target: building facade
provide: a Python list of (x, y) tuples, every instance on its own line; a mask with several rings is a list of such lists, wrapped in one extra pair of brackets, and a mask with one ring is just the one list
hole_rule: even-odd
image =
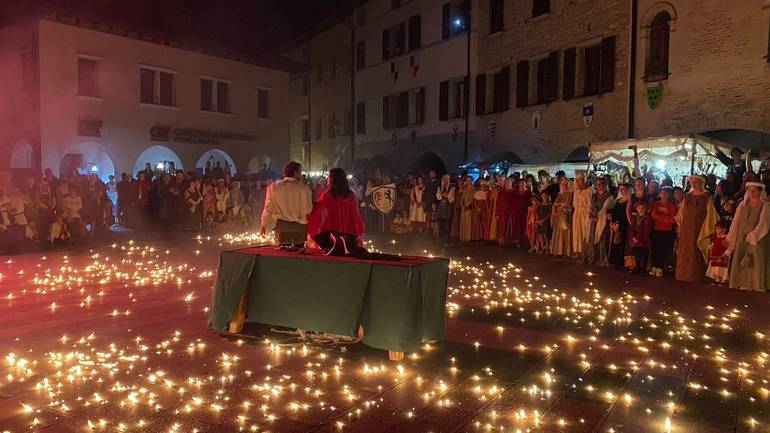
[(671, 0), (667, 1), (640, 0), (638, 4), (637, 39), (635, 126), (637, 136), (642, 137), (675, 134), (706, 133), (734, 145), (743, 146), (765, 146), (770, 127), (770, 1)]
[(352, 162), (351, 145), (352, 117), (352, 77), (351, 24), (349, 18), (335, 24), (311, 38), (289, 53), (289, 57), (307, 65), (307, 69), (304, 73), (293, 76), (290, 85), (292, 113), (292, 154), (305, 164), (312, 171), (339, 166), (349, 167)]
[(631, 10), (628, 1), (612, 0), (603, 1), (600, 8), (595, 2), (558, 0), (481, 0), (479, 6), (479, 72), (474, 83), (478, 90), (476, 102), (479, 118), (479, 153), (491, 157), (502, 151), (511, 151), (525, 163), (561, 162), (593, 141), (603, 141), (627, 138), (629, 89), (628, 81), (630, 49)]
[[(313, 171), (339, 165), (347, 168), (360, 159), (387, 160), (394, 170), (408, 170), (414, 162), (427, 153), (439, 155), (450, 168), (466, 158), (466, 151), (474, 151), (476, 121), (472, 103), (474, 88), (468, 86), (466, 76), (475, 74), (477, 60), (470, 1), (437, 2), (428, 0), (370, 0), (357, 7), (353, 12), (313, 37), (288, 55), (295, 60), (304, 54), (308, 67), (307, 78), (297, 77), (293, 85), (298, 89), (307, 81), (308, 93), (292, 91), (292, 99), (301, 98), (299, 103), (292, 102), (300, 111), (292, 113), (292, 123), (296, 123), (296, 134), (292, 135), (292, 155), (302, 155)], [(307, 122), (309, 134), (302, 135), (302, 121)]]
[(764, 147), (770, 128), (769, 103), (770, 1), (668, 0), (604, 1), (600, 8), (593, 2), (561, 0), (480, 0), (477, 9), (479, 40), (479, 73), (475, 78), (479, 154), (490, 156), (503, 151), (513, 152), (525, 163), (552, 163), (585, 158), (587, 147), (594, 142), (701, 134), (741, 147)]
[(288, 98), (289, 76), (287, 72), (227, 58), (189, 46), (70, 17), (55, 15), (9, 25), (0, 30), (0, 55), (6, 72), (13, 83), (12, 92), (6, 93), (0, 120), (2, 134), (0, 167), (45, 169), (50, 167), (55, 172), (68, 172), (73, 169), (106, 175), (136, 172), (148, 163), (154, 167), (202, 171), (208, 166), (229, 166), (232, 173), (255, 172), (281, 164), (288, 156), (289, 113)]

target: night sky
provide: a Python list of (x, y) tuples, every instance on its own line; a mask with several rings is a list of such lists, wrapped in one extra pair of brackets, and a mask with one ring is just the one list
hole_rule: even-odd
[(276, 55), (293, 46), (297, 40), (330, 20), (333, 16), (356, 2), (351, 0), (37, 0), (22, 0), (18, 2), (0, 1), (6, 8), (5, 13), (13, 17), (30, 10), (42, 10), (53, 9), (70, 14), (113, 24), (123, 25), (182, 41), (198, 41), (252, 56)]

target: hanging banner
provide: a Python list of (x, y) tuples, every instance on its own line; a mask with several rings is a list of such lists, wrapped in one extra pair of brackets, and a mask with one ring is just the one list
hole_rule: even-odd
[(392, 212), (394, 208), (396, 200), (396, 187), (395, 183), (388, 184), (376, 187), (372, 190), (371, 199), (374, 206), (378, 211), (385, 215), (386, 215)]

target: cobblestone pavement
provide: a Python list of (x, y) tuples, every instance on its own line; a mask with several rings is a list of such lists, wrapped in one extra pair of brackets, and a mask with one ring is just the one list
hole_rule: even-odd
[(208, 329), (206, 321), (219, 249), (224, 248), (217, 240), (126, 241), (67, 256), (64, 252), (1, 257), (0, 268), (0, 432), (308, 432), (694, 432), (769, 432), (770, 416), (767, 330), (770, 326), (770, 296), (732, 290), (721, 286), (682, 284), (670, 278), (633, 277), (618, 271), (481, 244), (447, 246), (429, 237), (414, 236), (395, 239), (377, 237), (373, 243), (383, 251), (443, 255), (453, 258), (448, 294), (447, 341), (429, 344), (399, 363), (388, 362), (386, 353), (358, 344), (335, 349), (290, 342), (290, 337), (260, 325), (248, 325), (242, 337), (224, 337)]

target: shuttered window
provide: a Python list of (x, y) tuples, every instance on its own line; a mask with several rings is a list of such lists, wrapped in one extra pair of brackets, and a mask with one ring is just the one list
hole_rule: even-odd
[(596, 95), (600, 92), (601, 76), (601, 44), (585, 48), (584, 61), (584, 96)]
[(494, 75), (493, 82), (493, 112), (501, 112), (509, 109), (510, 85), (511, 72), (510, 71), (510, 66), (504, 66), (499, 72)]
[(409, 114), (409, 91), (404, 91), (399, 94), (397, 98), (397, 102), (396, 113), (397, 122), (396, 127), (404, 127), (408, 126)]
[(559, 74), (559, 54), (556, 50), (555, 52), (550, 53), (547, 59), (547, 75), (546, 79), (547, 83), (546, 88), (546, 102), (552, 102), (557, 100), (558, 96)]
[(358, 41), (356, 47), (356, 70), (360, 70), (365, 68), (366, 60), (365, 51), (365, 41)]
[(391, 57), (390, 36), (390, 29), (384, 29), (382, 32), (382, 59), (385, 60), (389, 59)]
[(526, 107), (529, 102), (529, 61), (521, 61), (517, 64), (516, 85), (516, 107), (519, 108)]
[(481, 115), (485, 114), (486, 110), (486, 74), (479, 74), (476, 76), (475, 97), (475, 109), (476, 115)]
[(667, 78), (669, 70), (669, 59), (670, 25), (671, 17), (668, 12), (662, 11), (655, 16), (651, 24), (649, 50), (645, 67), (645, 78), (649, 81), (659, 80)]
[(547, 73), (548, 59), (546, 58), (538, 61), (537, 64), (537, 82), (536, 93), (537, 91), (536, 102), (538, 104), (542, 104), (547, 102)]
[(366, 134), (366, 111), (365, 102), (357, 102), (356, 109), (356, 134)]
[(504, 0), (490, 0), (490, 24), (489, 33), (493, 34), (503, 30), (504, 26)]
[(409, 23), (409, 51), (421, 48), (421, 15), (415, 15), (410, 18)]
[(448, 120), (449, 114), (449, 81), (441, 81), (439, 88), (439, 121)]
[(600, 82), (600, 93), (610, 93), (614, 91), (615, 69), (615, 56), (616, 40), (615, 36), (603, 38), (601, 45), (601, 59)]
[(562, 98), (566, 100), (574, 99), (575, 97), (576, 61), (576, 48), (570, 48), (564, 51), (564, 64)]

